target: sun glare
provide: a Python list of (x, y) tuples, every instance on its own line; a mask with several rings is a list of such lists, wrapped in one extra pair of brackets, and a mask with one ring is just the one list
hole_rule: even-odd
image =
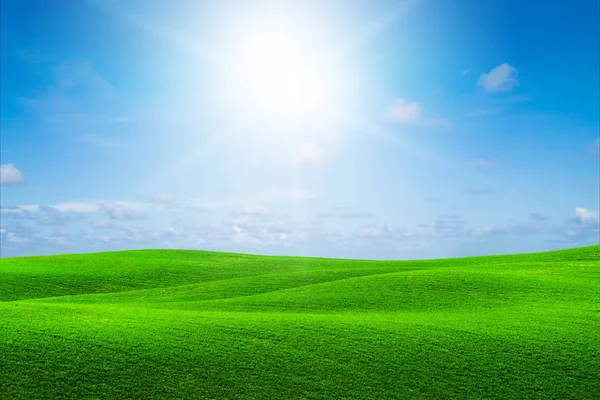
[(325, 106), (326, 92), (326, 82), (323, 72), (317, 68), (314, 54), (300, 52), (298, 44), (291, 36), (281, 35), (281, 32), (260, 32), (262, 33), (250, 36), (246, 44), (240, 61), (243, 68), (244, 91), (254, 105), (263, 111), (286, 114), (311, 114), (320, 110)]
[(255, 21), (253, 25), (238, 27), (232, 41), (227, 44), (227, 66), (219, 73), (228, 90), (223, 91), (227, 97), (228, 104), (259, 116), (270, 121), (279, 120), (290, 122), (297, 120), (307, 120), (324, 117), (340, 106), (343, 97), (340, 79), (343, 75), (340, 71), (326, 65), (327, 51), (313, 39), (319, 36), (276, 21)]

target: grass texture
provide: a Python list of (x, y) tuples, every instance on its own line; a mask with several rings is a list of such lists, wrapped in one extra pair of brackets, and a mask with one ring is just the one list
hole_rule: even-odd
[(195, 251), (151, 250), (0, 259), (0, 399), (423, 399), (585, 399), (600, 398), (600, 245), (546, 253), (416, 261), (367, 261), (261, 256)]

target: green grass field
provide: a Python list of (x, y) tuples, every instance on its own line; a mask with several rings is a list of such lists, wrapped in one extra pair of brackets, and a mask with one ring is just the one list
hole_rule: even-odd
[(547, 253), (418, 261), (364, 261), (258, 256), (192, 251), (149, 250), (76, 255), (0, 259), (0, 399), (137, 399), (160, 398), (201, 399), (317, 399), (492, 398), (573, 399), (600, 398), (600, 245)]

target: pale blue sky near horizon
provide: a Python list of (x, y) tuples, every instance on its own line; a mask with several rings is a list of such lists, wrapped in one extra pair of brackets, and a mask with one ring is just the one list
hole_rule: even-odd
[(1, 0), (0, 89), (0, 252), (2, 257), (146, 248), (188, 248), (252, 253), (381, 259), (412, 259), (541, 251), (600, 243), (600, 3), (594, 0), (481, 2), (473, 0), (353, 1), (255, 1)]

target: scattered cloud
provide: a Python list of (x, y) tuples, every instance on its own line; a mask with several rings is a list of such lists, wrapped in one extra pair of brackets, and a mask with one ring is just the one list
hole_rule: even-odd
[(441, 215), (436, 218), (434, 225), (434, 230), (436, 234), (446, 236), (456, 235), (462, 233), (464, 229), (465, 225), (465, 221), (461, 217), (457, 215)]
[(112, 237), (111, 236), (106, 234), (101, 234), (103, 235), (99, 235), (95, 236), (96, 239), (102, 242), (107, 243), (112, 242), (114, 241)]
[(544, 212), (539, 211), (537, 212), (531, 212), (530, 215), (531, 219), (532, 219), (536, 221), (544, 221), (550, 218), (548, 214)]
[(575, 208), (575, 215), (572, 219), (572, 222), (582, 226), (594, 228), (600, 228), (600, 211), (596, 210), (595, 211), (584, 208)]
[(45, 207), (52, 207), (63, 213), (80, 213), (84, 214), (89, 213), (95, 213), (101, 211), (103, 211), (102, 204), (113, 204), (120, 207), (130, 208), (138, 210), (147, 209), (151, 208), (151, 204), (145, 203), (128, 202), (120, 201), (85, 201), (83, 202), (65, 202), (47, 206), (33, 204), (25, 205), (12, 205), (0, 207), (0, 212), (12, 212), (17, 213), (26, 211), (33, 212), (40, 212)]
[(71, 236), (70, 232), (65, 229), (57, 229), (53, 232), (47, 237), (48, 241), (61, 246), (66, 246), (70, 245), (70, 240)]
[(544, 232), (548, 232), (551, 230), (549, 228), (543, 225), (537, 224), (508, 224), (504, 225), (496, 226), (491, 227), (475, 228), (468, 233), (472, 236), (500, 235), (504, 236), (509, 235), (519, 235), (540, 234)]
[(0, 185), (5, 186), (12, 185), (16, 185), (21, 183), (24, 181), (24, 177), (20, 171), (12, 164), (0, 164)]
[(404, 99), (396, 99), (390, 104), (384, 112), (384, 116), (387, 121), (404, 124), (416, 124), (423, 127), (433, 127), (452, 128), (452, 122), (443, 116), (436, 113), (428, 113), (426, 116), (417, 102), (413, 101), (408, 101)]
[(440, 215), (433, 224), (426, 227), (432, 232), (420, 230), (416, 232), (402, 227), (395, 228), (388, 224), (368, 223), (349, 230), (328, 230), (321, 227), (296, 225), (294, 221), (284, 217), (271, 220), (259, 220), (255, 223), (221, 223), (181, 221), (153, 228), (148, 227), (122, 228), (114, 226), (115, 220), (107, 218), (92, 220), (90, 227), (101, 231), (91, 231), (72, 234), (62, 228), (53, 232), (43, 233), (17, 223), (1, 227), (3, 257), (18, 251), (34, 251), (59, 252), (66, 248), (88, 251), (115, 249), (154, 248), (175, 248), (204, 249), (271, 254), (302, 254), (335, 257), (368, 255), (372, 257), (401, 257), (408, 248), (421, 249), (423, 253), (414, 253), (418, 257), (431, 257), (433, 249), (450, 243), (473, 246), (485, 240), (514, 237), (513, 241), (525, 235), (543, 235), (547, 239), (562, 239), (574, 244), (594, 243), (599, 234), (597, 212), (579, 208), (573, 217), (562, 227), (534, 221), (517, 224), (507, 224), (471, 229), (467, 229), (462, 217), (455, 215)]
[(134, 210), (130, 207), (124, 204), (117, 203), (111, 202), (104, 202), (99, 204), (99, 211), (105, 213), (110, 219), (119, 220), (138, 220), (146, 218), (144, 215)]
[(5, 241), (10, 244), (17, 245), (32, 243), (41, 240), (40, 232), (33, 228), (20, 222), (16, 222), (9, 225), (4, 226), (2, 234), (4, 240), (0, 241), (0, 245), (5, 246)]
[(387, 224), (384, 224), (382, 230), (384, 237), (391, 239), (399, 239), (414, 238), (418, 236), (412, 231), (404, 227), (393, 227)]
[(2, 212), (2, 219), (25, 220), (36, 220), (40, 218), (40, 216), (37, 212), (40, 210), (38, 208), (32, 209), (21, 206), (7, 205), (9, 206), (0, 206), (0, 212)]
[(232, 224), (240, 228), (246, 228), (250, 227), (251, 217), (265, 217), (271, 214), (269, 211), (264, 205), (260, 204), (252, 204), (242, 207), (241, 209), (234, 211), (230, 214), (229, 221)]
[(177, 226), (168, 226), (163, 229), (162, 233), (162, 237), (167, 238), (171, 238), (185, 236), (185, 233), (183, 229)]
[(563, 233), (568, 240), (576, 242), (580, 245), (583, 244), (600, 244), (600, 210), (589, 210), (585, 208), (576, 208), (573, 216), (566, 220)]
[(12, 232), (8, 232), (7, 235), (7, 239), (9, 243), (28, 243), (32, 241), (32, 239), (24, 236), (20, 236)]
[(54, 226), (61, 226), (70, 220), (69, 216), (64, 213), (59, 209), (57, 207), (45, 205), (40, 205), (39, 209), (45, 216), (37, 222), (41, 225)]
[(509, 91), (519, 84), (517, 77), (518, 72), (515, 68), (506, 63), (494, 67), (490, 72), (481, 75), (478, 81), (478, 85), (484, 88), (485, 91), (490, 92), (504, 92)]
[(65, 214), (73, 213), (80, 214), (86, 214), (105, 213), (110, 219), (133, 220), (145, 219), (145, 214), (152, 213), (158, 213), (167, 211), (184, 212), (205, 212), (206, 208), (194, 202), (167, 202), (169, 195), (163, 195), (154, 200), (160, 200), (163, 202), (151, 202), (109, 201), (99, 201), (65, 202), (47, 206), (34, 204), (28, 205), (1, 205), (0, 210), (7, 218), (38, 219), (42, 217), (38, 213), (48, 212), (52, 208), (54, 211), (54, 217), (59, 212), (63, 214), (62, 218), (66, 218)]
[(381, 233), (377, 227), (373, 226), (365, 225), (366, 226), (361, 226), (357, 228), (355, 232), (355, 236), (362, 238), (374, 238), (379, 237)]
[(249, 233), (245, 231), (242, 227), (234, 224), (232, 227), (233, 233), (231, 237), (232, 242), (236, 244), (257, 244), (261, 241), (254, 237)]
[(60, 203), (55, 205), (54, 207), (63, 212), (86, 213), (93, 213), (98, 211), (99, 207), (98, 202), (66, 202)]
[(390, 120), (395, 122), (406, 123), (415, 121), (419, 118), (420, 114), (420, 108), (417, 102), (412, 101), (408, 101), (404, 99), (397, 99), (386, 109), (386, 117)]

